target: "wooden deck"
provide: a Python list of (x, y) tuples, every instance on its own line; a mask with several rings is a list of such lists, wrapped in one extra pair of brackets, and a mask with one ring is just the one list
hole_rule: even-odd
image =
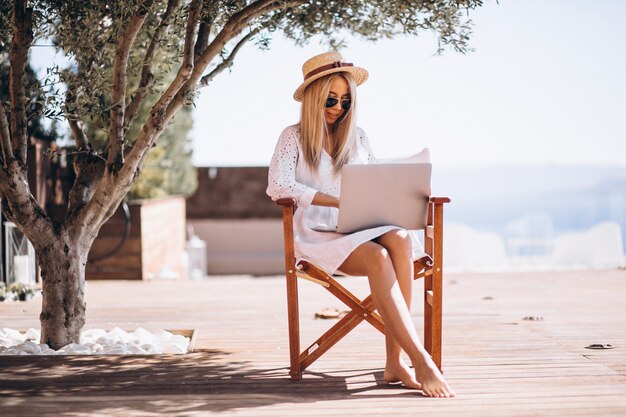
[[(444, 374), (458, 395), (453, 399), (430, 399), (414, 391), (386, 385), (382, 381), (384, 343), (381, 335), (367, 324), (362, 324), (312, 367), (300, 383), (287, 379), (288, 353), (284, 279), (280, 277), (216, 277), (200, 282), (87, 282), (88, 327), (161, 328), (192, 328), (198, 330), (197, 352), (183, 356), (83, 357), (0, 357), (0, 416), (194, 416), (213, 415), (236, 416), (411, 416), (626, 416), (626, 271), (504, 274), (449, 274), (445, 276), (444, 313)], [(324, 307), (341, 307), (313, 284), (301, 281), (301, 318), (305, 341), (311, 340), (333, 321), (314, 319), (314, 312)], [(0, 303), (0, 327), (22, 328), (38, 327), (39, 300), (18, 304)], [(362, 295), (368, 287), (364, 278), (344, 279), (344, 283)], [(610, 343), (616, 347), (611, 350), (589, 350), (584, 347), (594, 343)], [(415, 322), (421, 330), (421, 301), (414, 309)], [(523, 321), (526, 316), (544, 317), (538, 321)]]

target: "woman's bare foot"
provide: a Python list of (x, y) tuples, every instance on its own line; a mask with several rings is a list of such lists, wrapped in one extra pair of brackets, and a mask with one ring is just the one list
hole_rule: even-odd
[(437, 397), (441, 398), (454, 397), (455, 395), (430, 357), (426, 353), (422, 362), (420, 363), (414, 364), (416, 380), (421, 384), (422, 390), (425, 395), (431, 397)]
[(405, 387), (419, 390), (423, 389), (420, 383), (416, 381), (414, 374), (408, 366), (401, 360), (394, 362), (387, 362), (384, 372), (384, 380), (389, 383), (401, 382)]

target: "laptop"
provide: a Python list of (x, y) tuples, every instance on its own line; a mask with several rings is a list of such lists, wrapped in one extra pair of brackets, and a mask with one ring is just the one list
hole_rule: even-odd
[(411, 230), (419, 230), (425, 227), (427, 219), (428, 199), (431, 193), (430, 184), (432, 167), (430, 163), (400, 163), (390, 164), (345, 165), (342, 169), (340, 191), (341, 189), (337, 229), (338, 233), (349, 233), (360, 230), (387, 225), (394, 225)]

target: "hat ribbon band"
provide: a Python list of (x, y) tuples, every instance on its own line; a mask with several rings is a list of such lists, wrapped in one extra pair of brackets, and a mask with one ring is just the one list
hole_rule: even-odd
[(353, 63), (346, 63), (337, 61), (337, 62), (319, 67), (314, 70), (311, 71), (305, 75), (304, 80), (306, 80), (311, 77), (324, 71), (335, 68), (348, 67), (354, 67)]

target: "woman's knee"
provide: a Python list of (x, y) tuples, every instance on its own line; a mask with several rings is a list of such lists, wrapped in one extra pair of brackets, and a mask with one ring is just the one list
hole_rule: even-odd
[(408, 231), (404, 229), (395, 229), (384, 234), (380, 242), (393, 256), (397, 254), (404, 256), (411, 256), (412, 252), (412, 241)]
[(367, 267), (368, 271), (372, 272), (379, 271), (383, 271), (388, 267), (392, 266), (391, 258), (388, 250), (384, 246), (374, 243), (368, 247), (367, 263)]

